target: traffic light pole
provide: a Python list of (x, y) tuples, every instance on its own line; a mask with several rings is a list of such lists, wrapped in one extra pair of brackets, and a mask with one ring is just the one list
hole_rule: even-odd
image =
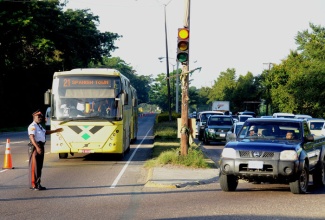
[(181, 77), (180, 76), (181, 82), (181, 87), (182, 95), (181, 104), (181, 132), (181, 155), (186, 155), (188, 154), (189, 140), (189, 136), (191, 133), (188, 122), (188, 100), (189, 102), (188, 92), (189, 84), (188, 86), (189, 80), (189, 74), (185, 74), (188, 73), (188, 65), (183, 65)]
[[(188, 153), (189, 141), (189, 137), (191, 133), (189, 126), (188, 113), (188, 105), (189, 99), (188, 95), (189, 83), (189, 63), (187, 60), (187, 62), (183, 64), (182, 72), (180, 77), (181, 81), (181, 92), (182, 90), (181, 108), (181, 155), (187, 155)], [(184, 23), (184, 27), (188, 28), (189, 30), (190, 24), (190, 0), (185, 0), (185, 10)]]

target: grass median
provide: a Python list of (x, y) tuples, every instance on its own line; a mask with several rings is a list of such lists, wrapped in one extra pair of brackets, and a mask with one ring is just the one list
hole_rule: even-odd
[(154, 143), (152, 151), (152, 159), (145, 162), (145, 167), (149, 168), (153, 167), (169, 165), (196, 168), (211, 168), (216, 166), (210, 159), (206, 158), (198, 145), (194, 142), (189, 146), (187, 155), (180, 155), (180, 140), (177, 136), (177, 121), (162, 121), (164, 122), (155, 123), (154, 128)]

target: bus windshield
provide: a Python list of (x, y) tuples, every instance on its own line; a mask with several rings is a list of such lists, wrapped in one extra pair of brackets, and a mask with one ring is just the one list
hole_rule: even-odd
[(77, 118), (102, 118), (104, 119), (115, 118), (119, 117), (117, 115), (119, 106), (118, 97), (121, 91), (121, 83), (120, 78), (116, 77), (90, 76), (61, 76), (55, 79), (54, 79), (52, 91), (53, 97), (53, 119), (57, 119), (61, 120)]

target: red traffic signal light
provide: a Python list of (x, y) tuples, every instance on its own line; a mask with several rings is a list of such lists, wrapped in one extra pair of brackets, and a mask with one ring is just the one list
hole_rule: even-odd
[(177, 60), (183, 64), (188, 62), (189, 58), (189, 29), (187, 28), (179, 28), (178, 31), (178, 35), (177, 52)]

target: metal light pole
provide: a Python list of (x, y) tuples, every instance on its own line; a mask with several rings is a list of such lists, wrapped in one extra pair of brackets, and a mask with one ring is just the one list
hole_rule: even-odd
[(179, 63), (176, 59), (176, 113), (179, 113), (179, 76), (178, 71), (179, 67)]
[[(176, 77), (176, 89), (175, 94), (176, 92), (175, 97), (175, 112), (178, 113), (179, 113), (179, 75), (177, 71), (178, 71), (179, 67), (179, 62), (174, 58), (169, 58), (171, 59), (175, 59), (176, 61), (176, 72), (174, 77)], [(163, 58), (164, 59), (167, 57), (158, 57), (161, 63)], [(175, 70), (175, 64), (171, 64), (173, 67), (173, 73)]]
[(169, 120), (170, 121), (172, 120), (171, 113), (171, 108), (170, 91), (170, 87), (169, 70), (169, 63), (168, 52), (168, 48), (167, 31), (167, 27), (166, 12), (166, 8), (168, 4), (170, 1), (166, 4), (164, 4), (164, 12), (165, 28), (165, 39), (166, 55), (166, 61), (167, 77), (167, 82), (168, 104)]

